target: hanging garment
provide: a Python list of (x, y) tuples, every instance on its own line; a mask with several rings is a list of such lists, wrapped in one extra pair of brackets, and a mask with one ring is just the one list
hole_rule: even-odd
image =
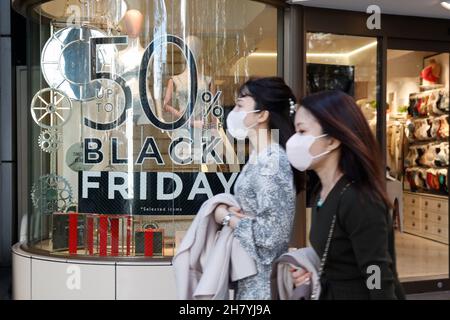
[(221, 230), (215, 220), (214, 215), (215, 208), (220, 204), (226, 204), (230, 206), (239, 207), (238, 201), (230, 194), (219, 194), (204, 202), (182, 241), (178, 250), (173, 259), (178, 300), (194, 299), (223, 300), (228, 298), (230, 280), (235, 281), (257, 274), (255, 262), (249, 255), (234, 236), (231, 228), (227, 225)]
[(394, 122), (389, 124), (387, 132), (387, 143), (388, 143), (387, 147), (388, 151), (387, 158), (387, 164), (390, 169), (391, 174), (396, 177), (399, 177), (402, 171), (403, 142), (404, 130), (404, 126), (399, 122)]
[(431, 132), (431, 136), (432, 138), (436, 138), (440, 129), (441, 125), (441, 120), (438, 118), (434, 118), (433, 120), (432, 118)]

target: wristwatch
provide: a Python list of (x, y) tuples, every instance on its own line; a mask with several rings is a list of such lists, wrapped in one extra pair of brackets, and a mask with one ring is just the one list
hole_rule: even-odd
[(230, 222), (232, 215), (233, 214), (229, 213), (223, 218), (222, 223), (223, 226), (228, 226)]

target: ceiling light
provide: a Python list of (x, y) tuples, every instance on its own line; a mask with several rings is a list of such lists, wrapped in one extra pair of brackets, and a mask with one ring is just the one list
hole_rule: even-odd
[(442, 1), (441, 4), (441, 6), (448, 10), (450, 10), (450, 3), (445, 1)]
[(350, 54), (346, 53), (307, 53), (306, 55), (309, 57), (346, 57)]
[(349, 57), (365, 50), (377, 45), (377, 41), (375, 41), (368, 44), (349, 52), (345, 53), (307, 53), (308, 58), (309, 57), (331, 57), (342, 58)]
[(349, 53), (350, 56), (358, 53), (365, 50), (375, 46), (377, 45), (377, 41), (373, 41), (375, 42), (370, 43), (359, 48), (354, 50)]
[(251, 57), (277, 57), (277, 53), (267, 52), (254, 52), (249, 55)]

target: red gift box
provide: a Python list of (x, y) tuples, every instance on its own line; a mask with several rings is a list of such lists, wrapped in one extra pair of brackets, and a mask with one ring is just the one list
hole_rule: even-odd
[[(87, 253), (90, 255), (95, 255), (97, 251), (99, 256), (119, 256), (119, 252), (121, 239), (119, 231), (120, 229), (120, 219), (124, 225), (126, 224), (126, 243), (126, 254), (130, 256), (131, 246), (131, 231), (132, 217), (125, 215), (108, 215), (104, 214), (102, 215), (95, 214), (86, 216), (86, 241)], [(97, 230), (95, 227), (97, 220)], [(94, 241), (97, 236), (97, 242)], [(95, 252), (94, 248), (98, 249)]]
[(138, 255), (143, 255), (148, 257), (157, 256), (163, 256), (164, 242), (164, 229), (142, 229), (136, 231), (135, 236), (135, 253)]

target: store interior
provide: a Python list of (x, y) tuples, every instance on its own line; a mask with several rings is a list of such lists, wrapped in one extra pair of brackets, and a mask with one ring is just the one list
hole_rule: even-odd
[[(448, 201), (449, 129), (449, 53), (397, 50), (388, 50), (387, 61), (386, 164), (386, 181), (388, 193), (394, 206), (392, 211), (396, 236), (397, 268), (402, 282), (448, 278), (449, 270), (448, 225)], [(377, 51), (376, 38), (339, 35), (324, 33), (307, 33), (307, 92), (310, 93), (326, 89), (338, 89), (346, 92), (354, 97), (367, 119), (372, 130), (376, 134)]]
[(448, 200), (449, 130), (449, 53), (400, 50), (388, 50), (387, 73), (387, 102), (388, 106), (387, 125), (387, 165), (390, 169), (390, 176), (402, 182), (402, 203), (398, 203), (397, 232), (397, 251), (399, 275), (405, 281), (412, 281), (448, 278), (449, 267), (448, 228)]

